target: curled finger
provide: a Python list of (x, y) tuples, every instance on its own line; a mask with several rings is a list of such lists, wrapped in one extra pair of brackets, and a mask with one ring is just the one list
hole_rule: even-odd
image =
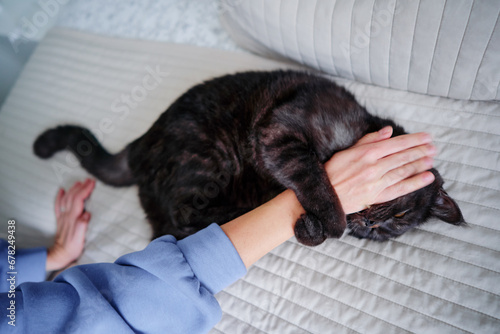
[(74, 233), (76, 237), (83, 240), (85, 236), (91, 216), (92, 215), (88, 212), (84, 212), (78, 219), (76, 222)]

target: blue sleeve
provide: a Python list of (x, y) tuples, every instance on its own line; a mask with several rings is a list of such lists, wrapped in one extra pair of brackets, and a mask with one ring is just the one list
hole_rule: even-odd
[[(1, 276), (0, 285), (0, 292), (7, 292), (10, 288), (10, 282), (15, 282), (15, 286), (25, 282), (40, 282), (45, 280), (46, 270), (45, 271), (47, 253), (46, 248), (42, 247), (38, 248), (22, 249), (23, 250), (17, 249), (11, 247), (10, 250), (16, 251), (13, 255), (15, 262), (14, 266), (11, 271), (9, 267), (9, 262), (8, 253), (10, 245), (6, 240), (0, 239), (0, 272)], [(8, 279), (13, 277), (16, 279), (8, 281)]]
[[(8, 294), (1, 294), (0, 301), (2, 312), (10, 312), (2, 315), (0, 322), (0, 332), (34, 333), (43, 328), (46, 333), (131, 333), (135, 332), (148, 333), (204, 333), (211, 329), (221, 318), (221, 309), (213, 295), (244, 275), (246, 271), (245, 266), (231, 242), (217, 224), (213, 224), (207, 228), (180, 241), (171, 236), (164, 236), (154, 240), (144, 250), (122, 256), (114, 263), (102, 263), (78, 266), (69, 269), (60, 274), (53, 282), (31, 283), (22, 284), (16, 291), (15, 298), (9, 298)], [(15, 327), (8, 323), (12, 321), (11, 313), (4, 305), (9, 305), (15, 299)]]

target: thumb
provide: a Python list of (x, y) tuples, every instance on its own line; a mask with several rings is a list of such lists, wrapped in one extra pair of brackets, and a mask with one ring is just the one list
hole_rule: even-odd
[(76, 223), (74, 235), (79, 240), (83, 240), (85, 239), (85, 235), (87, 231), (89, 222), (92, 215), (88, 212), (84, 212), (78, 219)]
[(83, 212), (81, 216), (80, 216), (78, 220), (83, 222), (88, 223), (90, 220), (91, 216), (90, 212), (86, 211), (84, 212)]

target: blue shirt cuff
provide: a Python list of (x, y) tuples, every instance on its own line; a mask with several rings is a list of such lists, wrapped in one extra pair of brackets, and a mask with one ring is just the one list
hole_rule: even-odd
[(245, 275), (247, 271), (245, 266), (234, 246), (227, 236), (218, 225), (214, 223), (208, 227), (196, 233), (181, 240), (177, 243), (191, 267), (194, 273), (201, 283), (213, 294), (217, 293)]
[(47, 249), (44, 247), (37, 247), (39, 248), (21, 249), (16, 252), (16, 266), (17, 276), (16, 285), (26, 282), (41, 282), (45, 280), (46, 276), (46, 271)]
[[(3, 292), (9, 291), (11, 282), (15, 282), (16, 287), (22, 283), (27, 282), (40, 282), (45, 280), (46, 274), (45, 268), (46, 264), (47, 250), (43, 247), (27, 249), (14, 249), (15, 253), (12, 255), (15, 262), (11, 268), (8, 259), (9, 244), (6, 240), (0, 239), (0, 271), (1, 275), (0, 286), (0, 291)], [(11, 277), (15, 279), (13, 281), (9, 280)]]

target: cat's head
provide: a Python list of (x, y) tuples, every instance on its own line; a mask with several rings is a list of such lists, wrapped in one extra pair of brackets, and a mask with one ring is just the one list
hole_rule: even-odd
[(435, 176), (435, 181), (431, 184), (419, 190), (389, 202), (373, 205), (369, 208), (359, 212), (347, 216), (347, 223), (350, 230), (349, 234), (359, 238), (366, 238), (379, 241), (384, 241), (401, 235), (407, 231), (423, 223), (432, 217), (436, 217), (448, 223), (455, 225), (464, 225), (466, 224), (457, 203), (445, 192), (442, 186), (444, 182), (439, 174), (434, 168), (430, 170)]

